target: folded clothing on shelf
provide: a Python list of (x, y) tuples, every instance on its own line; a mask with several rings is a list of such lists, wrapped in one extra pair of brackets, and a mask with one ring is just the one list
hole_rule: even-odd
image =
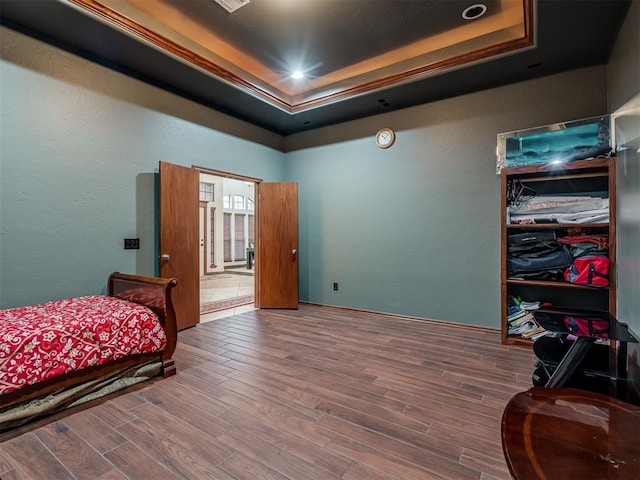
[(540, 195), (533, 197), (528, 197), (522, 201), (509, 207), (509, 213), (510, 223), (539, 223), (543, 220), (548, 222), (567, 223), (609, 223), (609, 199), (589, 196), (554, 196)]
[(541, 302), (537, 301), (531, 302), (521, 301), (520, 306), (521, 309), (530, 311), (539, 309), (541, 305)]

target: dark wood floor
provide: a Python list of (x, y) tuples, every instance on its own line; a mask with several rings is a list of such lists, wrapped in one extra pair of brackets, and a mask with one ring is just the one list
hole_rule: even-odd
[(530, 388), (534, 359), (530, 348), (500, 346), (500, 333), (302, 304), (298, 311), (256, 311), (203, 324), (180, 333), (175, 357), (179, 372), (175, 377), (149, 382), (117, 395), (10, 433), (0, 445), (0, 476), (2, 480), (25, 479), (251, 479), (330, 479), (367, 480), (400, 479), (494, 480), (510, 478), (501, 450), (499, 421), (507, 401), (516, 393)]

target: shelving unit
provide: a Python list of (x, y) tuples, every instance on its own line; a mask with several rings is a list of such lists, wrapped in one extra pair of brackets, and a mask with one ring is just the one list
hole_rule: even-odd
[[(560, 165), (540, 165), (505, 168), (501, 169), (502, 215), (501, 256), (501, 310), (502, 344), (531, 345), (531, 341), (518, 336), (509, 336), (507, 328), (507, 302), (509, 295), (518, 296), (527, 301), (541, 300), (562, 308), (571, 308), (615, 315), (616, 301), (615, 267), (616, 263), (616, 201), (615, 158), (582, 160)], [(511, 234), (553, 229), (559, 238), (574, 232), (579, 228), (582, 234), (608, 235), (610, 267), (609, 276), (609, 286), (605, 288), (577, 285), (563, 281), (527, 280), (507, 278), (507, 237)], [(534, 224), (509, 224), (507, 191), (509, 183), (515, 180), (532, 187), (538, 194), (563, 194), (578, 195), (596, 192), (604, 193), (609, 199), (609, 223), (556, 223)]]

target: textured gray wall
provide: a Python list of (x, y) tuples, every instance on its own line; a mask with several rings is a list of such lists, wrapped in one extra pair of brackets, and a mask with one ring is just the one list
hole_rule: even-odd
[[(497, 133), (607, 113), (606, 68), (599, 66), (511, 85), (287, 137), (285, 145), (288, 177), (299, 183), (300, 223), (300, 294), (302, 299), (312, 302), (499, 328), (500, 258), (500, 182), (496, 170), (496, 137)], [(373, 142), (374, 133), (381, 127), (393, 127), (397, 133), (396, 144), (387, 150), (378, 149)], [(340, 283), (338, 292), (332, 290), (333, 281)]]
[[(3, 28), (1, 74), (0, 259), (0, 303), (3, 307), (101, 290), (108, 271), (117, 270), (150, 273), (155, 262), (153, 244), (153, 192), (159, 159), (185, 165), (197, 164), (271, 180), (289, 179), (300, 183), (300, 290), (301, 300), (499, 328), (499, 179), (495, 172), (496, 133), (606, 113), (606, 68), (595, 67), (494, 89), (284, 138), (285, 155), (279, 152), (282, 139)], [(373, 134), (383, 125), (397, 129), (397, 142), (390, 150), (380, 150), (373, 144)], [(122, 250), (122, 238), (135, 235), (141, 238), (143, 248), (137, 252)], [(330, 288), (335, 281), (341, 283), (338, 293)]]
[[(104, 291), (108, 273), (115, 270), (145, 274), (155, 274), (156, 252), (155, 196), (158, 164), (161, 160), (187, 166), (195, 164), (269, 180), (281, 180), (284, 175), (281, 137), (223, 115), (0, 26), (2, 38), (0, 65), (0, 308)], [(123, 238), (139, 236), (141, 241), (141, 250), (123, 250)], [(252, 138), (273, 148), (248, 140)]]
[(640, 105), (640, 0), (633, 0), (617, 38), (608, 66), (608, 106), (611, 113), (623, 110), (637, 109)]
[[(620, 321), (628, 324), (631, 330), (640, 338), (640, 0), (634, 0), (621, 29), (608, 66), (609, 106), (616, 123), (618, 140), (629, 148), (623, 152), (619, 152), (617, 161), (618, 223), (617, 255), (618, 303), (617, 316)], [(640, 396), (640, 344), (630, 344), (628, 353), (629, 357), (628, 367), (630, 379), (636, 391)]]
[(618, 318), (629, 325), (640, 335), (640, 169), (638, 152), (640, 148), (640, 1), (636, 0), (632, 4), (622, 27), (608, 66), (608, 91), (610, 108), (615, 121), (618, 141), (630, 149), (619, 155), (617, 169), (618, 185)]

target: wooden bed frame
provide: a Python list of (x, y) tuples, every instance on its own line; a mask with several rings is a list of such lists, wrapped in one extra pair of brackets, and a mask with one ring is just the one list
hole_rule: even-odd
[[(130, 368), (156, 360), (162, 362), (160, 374), (164, 377), (168, 377), (177, 373), (172, 356), (175, 350), (177, 339), (177, 329), (175, 313), (171, 298), (171, 290), (177, 283), (175, 278), (167, 279), (127, 274), (115, 272), (110, 275), (108, 282), (108, 295), (124, 299), (147, 306), (157, 314), (164, 329), (167, 339), (166, 347), (163, 351), (154, 353), (138, 354), (120, 359), (101, 365), (71, 372), (66, 375), (28, 386), (1, 396), (0, 405), (3, 409), (13, 406), (50, 394), (71, 388), (92, 380), (113, 376)], [(141, 294), (136, 298), (135, 293)]]

